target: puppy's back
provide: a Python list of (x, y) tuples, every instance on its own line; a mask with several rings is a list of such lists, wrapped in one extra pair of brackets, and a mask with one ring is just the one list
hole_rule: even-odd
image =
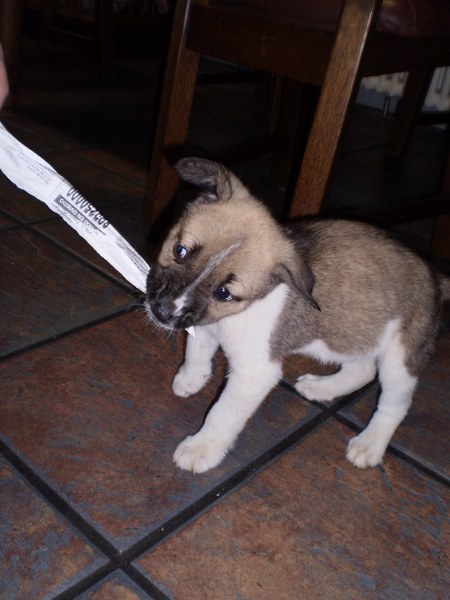
[(367, 224), (345, 221), (306, 221), (294, 229), (292, 233), (298, 252), (304, 256), (314, 276), (313, 296), (322, 310), (316, 314), (299, 299), (291, 295), (285, 315), (290, 314), (297, 324), (295, 328), (299, 339), (291, 341), (291, 346), (322, 339), (337, 352), (365, 353), (375, 344), (390, 321), (398, 320), (402, 330), (403, 340), (412, 370), (417, 368), (426, 359), (434, 340), (438, 322), (439, 302), (438, 285), (428, 265), (413, 252), (380, 230)]

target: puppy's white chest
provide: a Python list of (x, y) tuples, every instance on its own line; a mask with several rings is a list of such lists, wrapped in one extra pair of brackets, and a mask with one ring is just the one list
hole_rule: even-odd
[(256, 361), (270, 358), (270, 341), (278, 319), (283, 309), (288, 293), (288, 286), (282, 283), (265, 297), (252, 303), (247, 309), (242, 312), (223, 319), (211, 325), (206, 326), (218, 341), (227, 355), (232, 356), (245, 355), (246, 359)]

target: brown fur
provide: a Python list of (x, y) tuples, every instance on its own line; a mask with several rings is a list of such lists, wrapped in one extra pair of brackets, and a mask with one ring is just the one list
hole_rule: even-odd
[[(426, 263), (411, 251), (379, 230), (366, 224), (343, 221), (324, 221), (300, 224), (296, 232), (303, 246), (307, 246), (308, 264), (314, 274), (315, 282), (313, 296), (321, 308), (319, 315), (300, 306), (297, 299), (292, 295), (274, 339), (274, 348), (283, 355), (314, 339), (323, 339), (332, 350), (341, 353), (367, 353), (381, 335), (385, 325), (391, 319), (402, 319), (402, 341), (406, 351), (406, 363), (410, 372), (415, 373), (426, 359), (432, 349), (438, 326), (439, 303), (439, 288), (432, 272)], [(308, 339), (299, 340), (299, 331), (307, 332)]]
[[(163, 298), (169, 312), (174, 310), (172, 304), (200, 274), (208, 270), (208, 260), (234, 245), (238, 245), (192, 290), (187, 313), (170, 324), (172, 328), (207, 324), (243, 310), (256, 299), (264, 296), (280, 282), (286, 283), (291, 290), (285, 308), (273, 335), (272, 345), (274, 357), (279, 358), (317, 339), (322, 339), (332, 351), (347, 354), (364, 354), (374, 347), (388, 321), (400, 318), (402, 340), (406, 353), (406, 364), (411, 373), (416, 373), (431, 351), (436, 334), (440, 302), (439, 283), (426, 263), (412, 252), (376, 228), (361, 223), (323, 220), (302, 223), (289, 232), (278, 225), (264, 206), (254, 198), (238, 179), (221, 165), (201, 159), (185, 159), (177, 165), (180, 176), (204, 190), (200, 198), (188, 206), (180, 221), (173, 227), (163, 247), (156, 266), (152, 270), (149, 277), (149, 305)], [(220, 302), (213, 295), (219, 285), (226, 286), (236, 299), (231, 302)], [(188, 256), (179, 265), (174, 258), (174, 247), (180, 243), (188, 249)]]
[(188, 338), (185, 361), (174, 378), (172, 388), (175, 394), (185, 397), (199, 391), (212, 374), (212, 356), (221, 344), (229, 362), (228, 382), (218, 400), (208, 413), (200, 430), (180, 443), (174, 454), (174, 461), (181, 468), (200, 473), (216, 466), (231, 448), (245, 424), (282, 375), (282, 359), (288, 353), (310, 354), (321, 360), (340, 364), (340, 370), (329, 376), (300, 375), (294, 387), (304, 398), (325, 402), (353, 392), (378, 376), (381, 389), (377, 408), (365, 430), (349, 441), (346, 457), (356, 467), (365, 468), (379, 464), (394, 433), (409, 409), (417, 381), (416, 375), (432, 350), (437, 330), (441, 298), (450, 292), (448, 279), (438, 278), (422, 259), (378, 229), (361, 223), (328, 220), (306, 221), (289, 230), (280, 227), (260, 202), (254, 198), (236, 177), (221, 165), (203, 159), (185, 159), (177, 165), (180, 176), (202, 189), (200, 197), (189, 206), (166, 240), (157, 263), (150, 270), (147, 287), (147, 313), (152, 320), (169, 329), (180, 329), (196, 325), (197, 338)]

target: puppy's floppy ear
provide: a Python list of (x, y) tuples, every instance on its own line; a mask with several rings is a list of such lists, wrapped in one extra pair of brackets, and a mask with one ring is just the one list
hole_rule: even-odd
[(191, 157), (180, 160), (175, 166), (176, 169), (182, 179), (199, 187), (202, 191), (206, 192), (207, 199), (216, 200), (221, 199), (228, 200), (233, 195), (233, 174), (220, 164), (206, 159)]
[(315, 279), (313, 274), (305, 259), (297, 255), (295, 261), (280, 263), (273, 274), (274, 279), (278, 283), (285, 283), (300, 294), (315, 310), (322, 311), (319, 305), (312, 295)]

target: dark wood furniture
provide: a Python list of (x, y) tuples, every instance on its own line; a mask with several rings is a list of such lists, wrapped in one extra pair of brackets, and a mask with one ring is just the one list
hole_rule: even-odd
[[(23, 0), (26, 10), (39, 14), (42, 36), (60, 38), (69, 43), (71, 42), (79, 48), (87, 48), (93, 56), (98, 78), (105, 81), (113, 79), (117, 47), (116, 33), (118, 28), (140, 29), (145, 28), (150, 36), (161, 24), (161, 19), (158, 14), (155, 2), (148, 0), (130, 0), (120, 3), (116, 3), (112, 0), (94, 0), (90, 2), (84, 2), (80, 0)], [(8, 0), (0, 0), (7, 3), (14, 4)]]
[(245, 65), (309, 85), (320, 87), (321, 91), (290, 206), (289, 217), (319, 214), (330, 183), (345, 125), (362, 76), (407, 71), (420, 73), (412, 78), (424, 78), (424, 73), (436, 67), (450, 65), (450, 1), (436, 0), (307, 0), (177, 0), (145, 194), (145, 219), (151, 229), (170, 204), (176, 194), (178, 179), (168, 157), (172, 148), (182, 149), (186, 142), (200, 55), (207, 55)]

